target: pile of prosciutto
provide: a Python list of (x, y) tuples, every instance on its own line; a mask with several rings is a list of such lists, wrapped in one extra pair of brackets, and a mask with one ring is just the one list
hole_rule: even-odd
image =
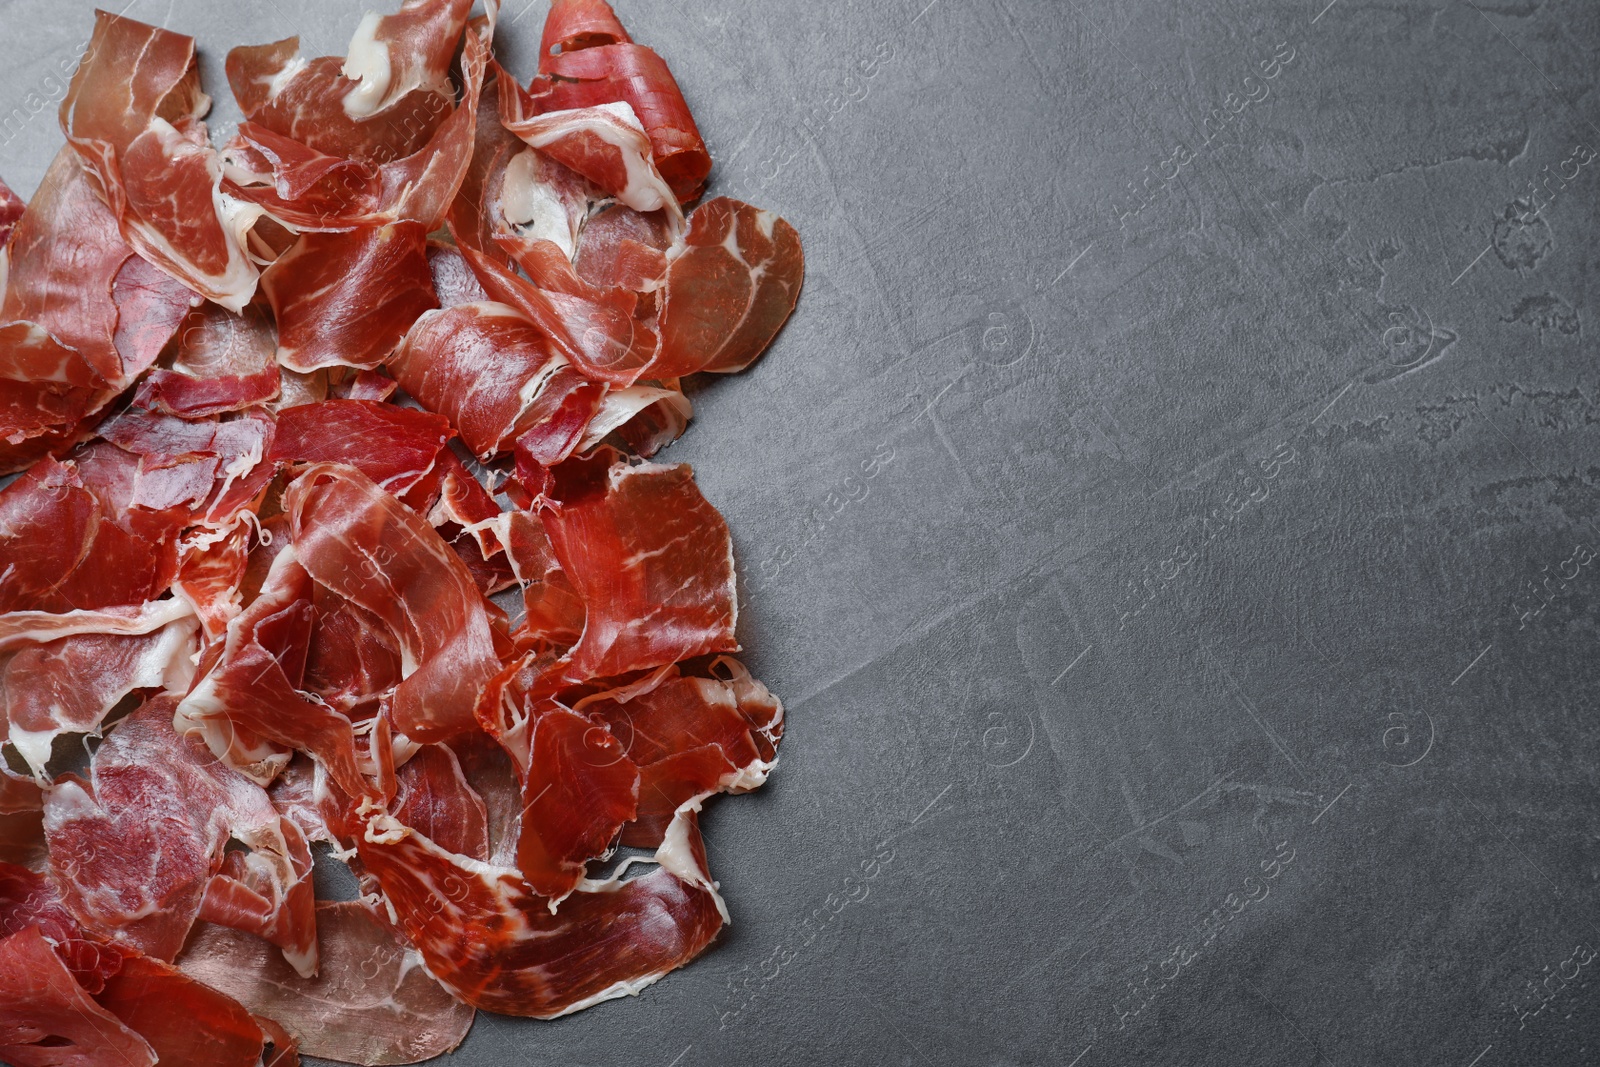
[[(798, 234), (782, 218), (726, 197), (700, 202), (712, 163), (679, 87), (659, 54), (633, 41), (605, 0), (554, 0), (530, 84), (493, 59), (497, 0), (407, 0), (397, 12), (364, 16), (344, 57), (304, 57), (295, 38), (229, 51), (226, 75), (244, 118), (225, 145), (211, 141), (193, 38), (103, 11), (59, 113), (67, 141), (29, 204), (0, 188), (0, 756), (0, 1060), (21, 1067), (297, 1064), (300, 1053), (366, 1064), (416, 1063), (459, 1045), (478, 1010), (549, 1019), (637, 992), (704, 951), (728, 919), (696, 822), (706, 798), (760, 787), (776, 762), (783, 708), (738, 660), (731, 533), (685, 466), (651, 460), (687, 427), (686, 375), (740, 371), (758, 357), (793, 311), (804, 273)], [(318, 892), (343, 866), (353, 893)]]

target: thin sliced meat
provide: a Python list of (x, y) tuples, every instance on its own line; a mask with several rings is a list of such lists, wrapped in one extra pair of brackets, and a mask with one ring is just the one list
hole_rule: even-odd
[(225, 856), (222, 869), (208, 883), (198, 916), (200, 920), (254, 934), (281, 949), (284, 957), (298, 973), (309, 978), (317, 972), (319, 957), (311, 853), (306, 836), (295, 822), (281, 816), (264, 825), (240, 831), (248, 850), (230, 850)]
[(13, 611), (0, 614), (0, 653), (11, 651), (26, 645), (54, 640), (76, 634), (93, 633), (146, 634), (195, 613), (193, 607), (183, 600), (175, 598), (147, 602), (136, 607), (115, 607), (98, 610), (71, 610), (59, 613), (39, 611)]
[(523, 788), (524, 804), (516, 866), (532, 891), (552, 899), (552, 906), (569, 895), (584, 880), (588, 860), (607, 856), (624, 824), (635, 819), (640, 787), (640, 772), (623, 745), (601, 721), (555, 705), (532, 716), (532, 748)]
[(198, 618), (204, 640), (210, 643), (224, 636), (228, 625), (242, 608), (241, 587), (247, 570), (251, 523), (241, 522), (216, 538), (203, 538), (185, 544), (172, 586), (173, 592), (191, 604)]
[(73, 918), (91, 933), (164, 960), (176, 956), (198, 914), (208, 881), (218, 868), (229, 833), (243, 836), (278, 818), (263, 790), (214, 760), (204, 748), (180, 738), (173, 730), (174, 699), (155, 697), (123, 721), (94, 752), (88, 784), (66, 777), (47, 792), (44, 811), (51, 873)]
[(589, 696), (575, 703), (574, 711), (606, 723), (611, 734), (621, 739), (630, 760), (638, 765), (640, 777), (637, 817), (622, 830), (621, 843), (634, 847), (658, 847), (677, 810), (687, 802), (719, 792), (742, 793), (761, 786), (776, 763), (778, 742), (783, 734), (783, 711), (780, 702), (736, 661), (723, 656), (712, 666), (713, 677), (684, 675), (675, 667), (652, 674), (645, 682)]
[(523, 141), (581, 176), (638, 213), (665, 210), (681, 224), (682, 213), (673, 191), (656, 169), (647, 133), (629, 103), (621, 102), (557, 111), (533, 112), (533, 101), (523, 93), (501, 92), (502, 123)]
[[(537, 164), (539, 156), (498, 123), (501, 73), (496, 66), (482, 89), (473, 158), (449, 215), (450, 231), (459, 250), (492, 300), (512, 306), (547, 336), (560, 353), (588, 377), (623, 385), (631, 384), (653, 357), (658, 341), (648, 322), (636, 320), (638, 296), (622, 290), (599, 293), (541, 286), (518, 274), (519, 267), (538, 270), (542, 261), (564, 262), (562, 253), (552, 240), (571, 225), (551, 214), (550, 187)], [(542, 281), (577, 281), (569, 266), (564, 279), (560, 271)], [(539, 219), (550, 219), (550, 225), (525, 235), (526, 224), (538, 224)]]
[(143, 523), (153, 515), (136, 515), (128, 510), (132, 496), (107, 501), (85, 484), (77, 463), (45, 458), (0, 492), (0, 556), (7, 564), (0, 572), (0, 611), (64, 612), (138, 606), (157, 597), (169, 584), (176, 569), (176, 550), (168, 540), (174, 531), (168, 522)]
[(604, 0), (557, 0), (551, 6), (542, 32), (540, 56), (551, 56), (588, 47), (631, 42), (631, 38), (621, 24), (610, 5)]
[(30, 927), (0, 940), (0, 1057), (16, 1067), (152, 1067), (157, 1062), (156, 1053), (148, 1042), (89, 996), (37, 927)]
[[(449, 0), (454, 12), (430, 0), (420, 5), (455, 24), (429, 43), (429, 51), (445, 55), (444, 65), (429, 57), (431, 87), (413, 87), (371, 115), (347, 114), (342, 100), (359, 97), (375, 80), (353, 87), (334, 57), (301, 62), (296, 40), (231, 52), (228, 61), (229, 76), (248, 118), (224, 153), (227, 191), (298, 231), (342, 231), (403, 221), (419, 223), (427, 233), (439, 226), (462, 181), (471, 158), (478, 116), (477, 102), (487, 67), (490, 24), (466, 26), (460, 104), (445, 74), (457, 42), (462, 40), (459, 0)], [(387, 47), (367, 47), (361, 77), (377, 79)]]
[(585, 219), (571, 256), (577, 276), (592, 286), (625, 288), (639, 292), (654, 291), (661, 285), (668, 268), (668, 252), (681, 242), (684, 230), (681, 219), (673, 220), (664, 212), (640, 213), (616, 203), (598, 208)]
[(343, 97), (344, 112), (354, 119), (364, 119), (386, 110), (414, 90), (423, 89), (447, 95), (451, 90), (446, 74), (470, 14), (473, 0), (406, 0), (399, 12), (390, 15), (366, 14), (354, 33), (342, 73), (358, 83)]
[(357, 843), (364, 866), (374, 875), (408, 939), (419, 949), (431, 973), (458, 998), (480, 1009), (527, 1017), (555, 1018), (619, 996), (633, 995), (704, 951), (726, 920), (726, 910), (709, 876), (694, 811), (686, 809), (655, 856), (659, 867), (643, 877), (584, 884), (552, 913), (547, 899), (529, 892), (515, 870), (496, 867), (448, 852), (386, 813), (372, 815)]
[(95, 195), (71, 147), (58, 154), (11, 237), (4, 300), (0, 310), (0, 438), (0, 471), (15, 471), (47, 452), (63, 450), (84, 434), (88, 419), (153, 363), (189, 309), (190, 292), (138, 258), (116, 233), (116, 220)]
[(324, 937), (320, 971), (314, 979), (300, 977), (260, 941), (220, 927), (200, 925), (177, 965), (187, 974), (238, 1001), (255, 1014), (278, 1020), (309, 1056), (368, 1065), (406, 1064), (422, 1061), (455, 1049), (468, 1033), (475, 1010), (452, 997), (415, 962), (416, 958), (362, 903), (323, 903), (317, 906), (316, 922)]
[[(100, 425), (100, 434), (105, 440), (139, 457), (140, 487), (147, 497), (166, 500), (172, 506), (184, 504), (193, 510), (189, 522), (223, 532), (238, 523), (241, 512), (255, 508), (276, 472), (278, 464), (270, 458), (275, 434), (275, 419), (259, 408), (220, 417), (185, 419), (131, 406)], [(198, 503), (188, 504), (192, 494), (198, 494)]]
[(393, 809), (396, 817), (448, 851), (485, 861), (489, 858), (488, 818), (485, 803), (468, 782), (454, 751), (443, 745), (425, 745), (397, 773), (398, 788)]
[(147, 635), (87, 634), (68, 637), (22, 650), (0, 666), (0, 695), (8, 728), (7, 739), (37, 776), (44, 778), (55, 740), (64, 733), (98, 734), (105, 718), (128, 694), (142, 690), (162, 690), (182, 696), (192, 680), (196, 621), (188, 617)]
[(204, 297), (240, 313), (253, 295), (259, 273), (240, 245), (240, 230), (253, 220), (248, 211), (239, 217), (218, 194), (222, 165), (208, 141), (202, 117), (211, 102), (200, 89), (193, 38), (105, 12), (98, 12), (93, 36), (61, 106), (61, 123), (70, 144), (76, 149), (97, 193), (117, 219), (123, 238), (145, 258)]
[(797, 302), (803, 280), (803, 256), (798, 234), (786, 220), (738, 201), (719, 197), (699, 207), (690, 217), (686, 250), (671, 263), (666, 276), (665, 297), (660, 318), (660, 351), (650, 368), (650, 376), (668, 378), (700, 371), (727, 373), (743, 370), (761, 354), (788, 318)]
[(635, 385), (607, 393), (584, 432), (576, 450), (584, 451), (603, 441), (612, 433), (617, 433), (635, 454), (648, 458), (679, 437), (686, 429), (693, 415), (692, 404), (678, 387)]
[(477, 695), (499, 666), (485, 603), (464, 563), (425, 520), (352, 467), (321, 463), (308, 468), (287, 488), (283, 507), (291, 518), (295, 551), (300, 562), (317, 582), (378, 616), (396, 637), (402, 652), (404, 679), (394, 691), (392, 713), (395, 727), (416, 742), (436, 741), (473, 726)]
[(271, 303), (281, 333), (279, 359), (290, 369), (304, 373), (335, 365), (372, 369), (382, 364), (421, 314), (438, 306), (425, 250), (427, 229), (421, 223), (409, 222), (366, 227), (346, 233), (307, 233), (263, 274), (262, 289)]
[(260, 1023), (238, 1002), (157, 959), (134, 957), (125, 960), (119, 972), (107, 980), (104, 990), (94, 998), (104, 1009), (144, 1039), (162, 1065), (206, 1065), (210, 1067), (254, 1067), (262, 1063), (264, 1047), (270, 1039)]
[(487, 301), (488, 297), (462, 253), (455, 246), (431, 240), (427, 248), (427, 255), (435, 289), (440, 307), (449, 308), (462, 304)]
[(314, 620), (302, 687), (355, 722), (368, 719), (378, 712), (380, 702), (402, 681), (402, 657), (398, 642), (376, 615), (320, 585), (313, 590)]
[(557, 469), (557, 490), (540, 512), (560, 567), (586, 606), (584, 634), (568, 655), (563, 677), (574, 682), (668, 664), (707, 653), (737, 651), (735, 632), (737, 605), (731, 539), (726, 523), (697, 489), (689, 466), (630, 465), (603, 449), (592, 458), (571, 460)]
[(542, 111), (556, 111), (623, 102), (629, 105), (647, 131), (657, 167), (682, 204), (699, 197), (711, 168), (711, 159), (679, 87), (663, 58), (650, 49), (631, 42), (609, 5), (599, 0), (555, 0), (546, 25), (539, 66), (540, 74), (531, 87)]
[(545, 527), (534, 514), (524, 512), (511, 512), (503, 520), (502, 539), (506, 546), (506, 553), (522, 590), (525, 612), (522, 634), (524, 640), (547, 651), (564, 652), (576, 644), (583, 632), (586, 615), (584, 601), (562, 568)]
[(0, 251), (4, 250), (17, 223), (25, 212), (26, 206), (22, 198), (0, 180)]
[(355, 467), (386, 491), (397, 494), (404, 493), (433, 470), (439, 455), (451, 435), (451, 426), (444, 416), (371, 400), (334, 399), (284, 410), (279, 414), (272, 458), (285, 462), (342, 463)]
[(288, 761), (291, 749), (313, 755), (348, 794), (358, 797), (371, 791), (357, 759), (355, 740), (350, 721), (318, 698), (301, 690), (313, 624), (313, 583), (292, 546), (277, 551), (259, 596), (229, 624), (226, 642), (218, 658), (178, 706), (177, 719), (183, 732), (198, 732), (215, 756), (259, 783), (270, 782)]
[(43, 867), (46, 850), (42, 821), (43, 796), (39, 786), (32, 779), (12, 772), (0, 764), (0, 862), (30, 869)]
[(418, 320), (387, 366), (402, 387), (427, 408), (445, 415), (471, 451), (485, 461), (510, 448), (517, 437), (531, 427), (549, 403), (539, 404), (550, 389), (563, 390), (568, 379), (580, 380), (541, 330), (509, 306), (493, 303), (473, 303), (427, 313)]
[(276, 363), (277, 333), (270, 318), (254, 305), (237, 315), (220, 306), (209, 303), (191, 312), (178, 331), (177, 352), (170, 366), (153, 369), (137, 390), (134, 402), (141, 407), (171, 415), (194, 418), (234, 411), (271, 401), (279, 395), (280, 377)]

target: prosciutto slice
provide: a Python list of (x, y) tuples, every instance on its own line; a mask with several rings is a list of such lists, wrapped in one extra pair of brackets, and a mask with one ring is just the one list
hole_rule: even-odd
[(405, 946), (359, 902), (323, 903), (317, 906), (316, 921), (324, 946), (319, 973), (313, 978), (301, 977), (260, 941), (220, 927), (201, 924), (177, 964), (183, 972), (238, 1001), (256, 1015), (279, 1020), (307, 1055), (367, 1065), (415, 1063), (454, 1049), (468, 1033), (475, 1010), (452, 997), (417, 964), (415, 952)]
[(557, 561), (586, 607), (582, 636), (566, 658), (562, 676), (573, 683), (667, 664), (705, 654), (738, 650), (735, 632), (737, 605), (731, 539), (723, 517), (700, 495), (688, 466), (632, 465), (606, 449), (589, 458), (573, 460), (557, 469), (556, 486), (540, 513)]
[(113, 1063), (137, 1067), (154, 1067), (158, 1055), (151, 1045), (117, 1016), (94, 1002), (35, 925), (0, 940), (0, 1057), (17, 1067), (101, 1067)]
[(402, 494), (430, 473), (451, 434), (450, 424), (440, 415), (370, 400), (335, 399), (284, 410), (278, 417), (272, 457), (283, 462), (338, 463), (351, 464), (389, 493)]
[(266, 271), (261, 282), (281, 331), (280, 360), (291, 369), (305, 374), (325, 367), (344, 366), (368, 369), (380, 366), (420, 314), (438, 306), (425, 251), (426, 229), (422, 223), (410, 222), (364, 227), (348, 233), (307, 233)]
[(88, 419), (154, 362), (189, 309), (190, 292), (140, 260), (118, 235), (116, 219), (96, 197), (75, 154), (67, 147), (56, 158), (10, 237), (4, 299), (0, 306), (0, 471), (16, 470), (47, 452), (72, 445)]
[(9, 740), (37, 777), (44, 778), (55, 740), (64, 733), (99, 734), (103, 720), (126, 695), (141, 690), (163, 690), (181, 695), (188, 688), (193, 672), (195, 619), (185, 618), (147, 635), (87, 634), (66, 637), (19, 651), (0, 667), (0, 685)]
[[(363, 864), (376, 878), (406, 937), (419, 949), (431, 973), (457, 997), (476, 1008), (523, 1016), (552, 1019), (619, 996), (633, 995), (703, 951), (726, 921), (726, 910), (708, 873), (694, 810), (685, 810), (655, 857), (658, 869), (644, 876), (583, 885), (551, 912), (547, 899), (530, 893), (517, 872), (448, 852), (392, 816), (379, 812), (369, 817), (357, 844)], [(475, 947), (462, 953), (462, 941)]]
[(441, 740), (474, 724), (473, 710), (482, 687), (499, 667), (484, 601), (465, 565), (427, 522), (355, 469), (333, 464), (317, 464), (305, 470), (286, 491), (283, 507), (290, 516), (297, 559), (315, 581), (372, 613), (396, 636), (401, 651), (404, 680), (395, 688), (391, 710), (395, 726), (409, 738), (422, 742)]
[(191, 312), (177, 332), (177, 352), (169, 366), (153, 369), (137, 390), (134, 402), (141, 407), (164, 414), (195, 418), (240, 410), (271, 401), (279, 395), (280, 379), (276, 361), (277, 333), (272, 321), (254, 305), (237, 315), (218, 305), (208, 304)]
[(576, 703), (574, 710), (606, 724), (610, 733), (623, 740), (629, 759), (638, 766), (640, 779), (637, 813), (620, 835), (623, 845), (652, 848), (661, 844), (676, 812), (685, 804), (719, 792), (742, 793), (761, 786), (775, 764), (784, 721), (781, 703), (737, 661), (722, 656), (712, 665), (710, 677), (684, 674), (675, 666), (653, 673), (641, 682), (585, 697)]
[(259, 272), (241, 247), (240, 234), (254, 218), (242, 216), (220, 195), (221, 165), (201, 120), (211, 102), (200, 89), (194, 39), (128, 18), (97, 11), (94, 34), (61, 106), (61, 124), (96, 192), (115, 217), (124, 239), (148, 260), (201, 295), (238, 314), (253, 296)]
[(544, 31), (539, 64), (540, 77), (533, 82), (532, 93), (545, 113), (625, 102), (641, 122), (649, 138), (657, 168), (680, 202), (687, 203), (699, 197), (711, 168), (711, 159), (679, 87), (665, 62), (656, 52), (632, 42), (605, 0), (554, 0)]
[(108, 736), (92, 758), (88, 784), (67, 778), (49, 789), (45, 800), (44, 823), (50, 851), (50, 870), (68, 910), (86, 930), (161, 959), (176, 956), (200, 910), (209, 880), (218, 868), (229, 833), (277, 820), (264, 791), (215, 761), (202, 748), (179, 739), (172, 729), (173, 700), (159, 697), (145, 704)]

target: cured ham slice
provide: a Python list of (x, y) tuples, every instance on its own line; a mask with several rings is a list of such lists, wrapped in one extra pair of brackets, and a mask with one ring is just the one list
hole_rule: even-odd
[(284, 410), (279, 414), (272, 456), (283, 462), (344, 463), (355, 467), (389, 493), (402, 494), (431, 472), (452, 432), (448, 421), (439, 415), (370, 400), (335, 399)]
[(225, 635), (228, 624), (242, 608), (241, 589), (248, 563), (248, 551), (251, 528), (249, 523), (241, 522), (217, 539), (206, 538), (189, 543), (180, 558), (178, 572), (173, 583), (173, 591), (192, 606), (206, 641), (214, 641)]
[(190, 605), (178, 598), (147, 602), (137, 608), (109, 608), (102, 610), (79, 610), (56, 613), (37, 611), (12, 611), (0, 615), (0, 654), (28, 645), (83, 633), (112, 633), (141, 634), (148, 633), (194, 613)]
[(760, 355), (790, 315), (800, 294), (804, 261), (797, 233), (787, 221), (738, 201), (720, 197), (701, 206), (690, 218), (686, 249), (668, 268), (660, 322), (661, 352), (649, 370), (657, 377), (675, 377), (701, 370), (725, 373), (743, 370)]
[(39, 786), (31, 779), (14, 773), (0, 765), (0, 863), (29, 868), (42, 867), (45, 857), (45, 842), (42, 823), (43, 796)]
[(361, 228), (348, 233), (309, 233), (265, 272), (261, 283), (280, 328), (279, 359), (290, 369), (304, 373), (335, 365), (371, 369), (383, 363), (419, 315), (438, 306), (425, 251), (426, 229), (422, 223), (408, 222)]
[(488, 297), (462, 253), (453, 245), (433, 241), (428, 244), (427, 255), (435, 290), (441, 307), (448, 308), (463, 304), (487, 301)]
[(713, 678), (682, 674), (675, 666), (652, 674), (645, 681), (586, 697), (575, 704), (574, 711), (606, 723), (611, 734), (623, 740), (629, 759), (639, 767), (639, 798), (636, 817), (622, 830), (621, 840), (626, 846), (659, 847), (676, 812), (682, 805), (719, 792), (744, 792), (761, 786), (775, 764), (784, 721), (781, 703), (736, 661), (722, 656), (713, 664)]
[(484, 801), (471, 787), (454, 752), (444, 745), (427, 745), (397, 771), (398, 788), (394, 809), (396, 817), (447, 850), (479, 860), (489, 859), (488, 815)]
[(116, 218), (124, 239), (149, 261), (203, 296), (237, 313), (242, 311), (254, 292), (259, 272), (241, 247), (240, 234), (255, 219), (248, 211), (242, 215), (218, 192), (222, 168), (201, 120), (211, 101), (200, 89), (193, 38), (105, 12), (98, 12), (93, 36), (61, 107), (61, 123), (70, 144), (77, 150), (97, 194)]
[(387, 366), (400, 384), (424, 406), (447, 417), (469, 449), (485, 461), (504, 451), (551, 406), (548, 399), (542, 406), (539, 400), (552, 389), (564, 393), (568, 381), (583, 382), (537, 327), (509, 306), (492, 303), (463, 304), (421, 316)]
[(277, 552), (259, 596), (229, 624), (226, 641), (219, 657), (178, 706), (176, 716), (180, 731), (199, 733), (216, 757), (257, 782), (268, 783), (288, 761), (291, 749), (315, 756), (330, 776), (351, 796), (363, 796), (370, 788), (357, 759), (356, 744), (350, 721), (329, 705), (301, 690), (313, 622), (313, 585), (293, 546)]
[(10, 742), (37, 776), (43, 778), (55, 739), (65, 733), (98, 734), (104, 719), (125, 696), (138, 690), (163, 690), (181, 695), (188, 688), (193, 670), (195, 620), (189, 617), (146, 635), (86, 634), (68, 637), (22, 650), (0, 666), (0, 686)]
[(357, 844), (363, 864), (375, 876), (406, 937), (419, 949), (431, 973), (458, 998), (480, 1009), (540, 1018), (558, 1017), (609, 999), (635, 994), (703, 951), (726, 921), (725, 908), (708, 874), (694, 811), (686, 809), (655, 856), (659, 868), (645, 876), (582, 885), (552, 913), (547, 899), (530, 893), (514, 869), (501, 868), (450, 853), (386, 813), (372, 814)]
[(531, 753), (523, 790), (525, 799), (516, 864), (529, 888), (558, 904), (584, 880), (588, 860), (608, 855), (623, 825), (635, 819), (640, 785), (639, 771), (623, 744), (603, 723), (559, 706), (552, 706), (532, 717)]
[(8, 248), (5, 294), (0, 316), (0, 470), (16, 470), (46, 452), (72, 445), (83, 423), (153, 363), (189, 309), (190, 292), (143, 262), (117, 234), (115, 217), (98, 201), (72, 149), (64, 148), (48, 170), (35, 197), (17, 223)]
[(89, 996), (37, 927), (29, 927), (0, 940), (0, 1057), (17, 1067), (99, 1067), (112, 1063), (136, 1067), (154, 1067), (158, 1055), (148, 1042)]
[(206, 1064), (218, 1067), (253, 1067), (262, 1063), (264, 1047), (271, 1038), (256, 1019), (237, 1002), (158, 960), (136, 957), (127, 959), (95, 1001), (147, 1042), (161, 1064)]
[(278, 1020), (308, 1055), (366, 1065), (415, 1063), (454, 1049), (466, 1035), (474, 1016), (473, 1008), (454, 999), (415, 962), (415, 955), (360, 903), (319, 903), (315, 920), (325, 945), (317, 977), (302, 978), (258, 940), (218, 927), (201, 925), (177, 964), (183, 972), (236, 1000), (255, 1014)]
[(17, 194), (2, 182), (0, 182), (0, 251), (4, 250), (17, 223), (25, 212), (25, 204)]
[(408, 737), (419, 742), (439, 741), (474, 725), (473, 711), (479, 692), (499, 666), (484, 602), (464, 564), (425, 520), (352, 467), (318, 463), (301, 474), (284, 494), (284, 509), (290, 515), (296, 556), (315, 581), (377, 616), (398, 640), (405, 679), (395, 689), (391, 709), (395, 726)]
[(0, 575), (0, 611), (64, 612), (138, 606), (157, 597), (170, 582), (176, 567), (176, 551), (163, 539), (171, 534), (171, 523), (147, 514), (135, 515), (129, 509), (131, 493), (110, 500), (89, 488), (76, 462), (61, 463), (45, 458), (0, 492), (0, 555), (7, 563)]
[[(403, 221), (418, 222), (426, 233), (439, 226), (469, 164), (478, 116), (476, 103), (486, 71), (492, 18), (481, 26), (466, 26), (462, 0), (411, 2), (395, 17), (402, 38), (382, 41), (372, 36), (379, 16), (369, 15), (357, 32), (350, 57), (342, 63), (334, 57), (303, 61), (295, 38), (265, 46), (235, 49), (228, 57), (228, 76), (247, 119), (225, 153), (228, 191), (296, 230), (336, 231)], [(394, 47), (420, 32), (430, 33), (427, 55), (397, 73), (388, 67)], [(445, 73), (465, 26), (460, 105)]]
[(190, 510), (189, 522), (224, 531), (238, 521), (239, 513), (252, 507), (262, 495), (277, 469), (270, 459), (276, 422), (257, 408), (228, 418), (184, 419), (131, 406), (98, 427), (100, 435), (123, 452), (139, 457), (135, 489), (146, 506), (184, 507)]
[(540, 75), (531, 88), (543, 112), (557, 111), (626, 102), (648, 133), (657, 168), (682, 203), (698, 199), (711, 168), (711, 159), (681, 91), (664, 60), (652, 50), (632, 42), (608, 4), (600, 0), (555, 0), (546, 24), (540, 55)]
[(253, 305), (238, 316), (213, 303), (192, 311), (177, 332), (177, 352), (170, 366), (153, 369), (137, 390), (134, 403), (144, 408), (169, 415), (196, 418), (244, 409), (271, 401), (279, 395), (280, 379), (276, 361), (277, 333), (271, 320)]
[(564, 678), (574, 682), (663, 665), (709, 653), (737, 651), (735, 576), (729, 531), (720, 514), (700, 495), (688, 466), (631, 465), (602, 449), (592, 458), (572, 460), (557, 469), (556, 487), (541, 515), (557, 560), (586, 607), (585, 627), (564, 665)]
[(669, 216), (681, 221), (681, 211), (674, 193), (652, 163), (650, 139), (629, 103), (621, 102), (539, 114), (530, 112), (534, 102), (523, 94), (501, 93), (502, 124), (527, 144), (585, 178), (612, 197), (638, 212), (668, 211)]
[(172, 730), (173, 700), (161, 697), (148, 702), (115, 729), (94, 753), (88, 784), (66, 778), (47, 792), (43, 818), (50, 851), (50, 870), (69, 912), (88, 931), (159, 958), (175, 957), (197, 915), (231, 829), (270, 823), (277, 818), (264, 791), (215, 761), (204, 749), (179, 738)]

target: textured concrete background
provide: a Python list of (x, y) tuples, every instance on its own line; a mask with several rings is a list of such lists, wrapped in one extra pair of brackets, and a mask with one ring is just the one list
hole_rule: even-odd
[[(934, 1065), (1581, 1064), (1600, 1060), (1595, 609), (1600, 602), (1595, 325), (1599, 6), (1590, 0), (1468, 2), (1052, 0), (706, 0), (690, 5), (619, 0), (627, 26), (671, 62), (719, 163), (712, 189), (779, 210), (799, 227), (808, 249), (808, 286), (792, 324), (752, 372), (699, 387), (695, 427), (667, 456), (688, 461), (732, 525), (745, 570), (747, 661), (789, 704), (783, 764), (766, 791), (717, 805), (706, 830), (735, 923), (713, 952), (641, 995), (547, 1025), (483, 1017), (452, 1063), (681, 1066), (764, 1062)], [(0, 105), (50, 98), (0, 149), (4, 176), (28, 192), (59, 143), (50, 70), (89, 33), (87, 0), (6, 0)], [(218, 98), (226, 47), (301, 32), (312, 50), (341, 52), (360, 5), (352, 0), (134, 0), (129, 14), (198, 35)], [(500, 54), (529, 75), (545, 4), (511, 3)], [(219, 98), (217, 130), (237, 118)]]

